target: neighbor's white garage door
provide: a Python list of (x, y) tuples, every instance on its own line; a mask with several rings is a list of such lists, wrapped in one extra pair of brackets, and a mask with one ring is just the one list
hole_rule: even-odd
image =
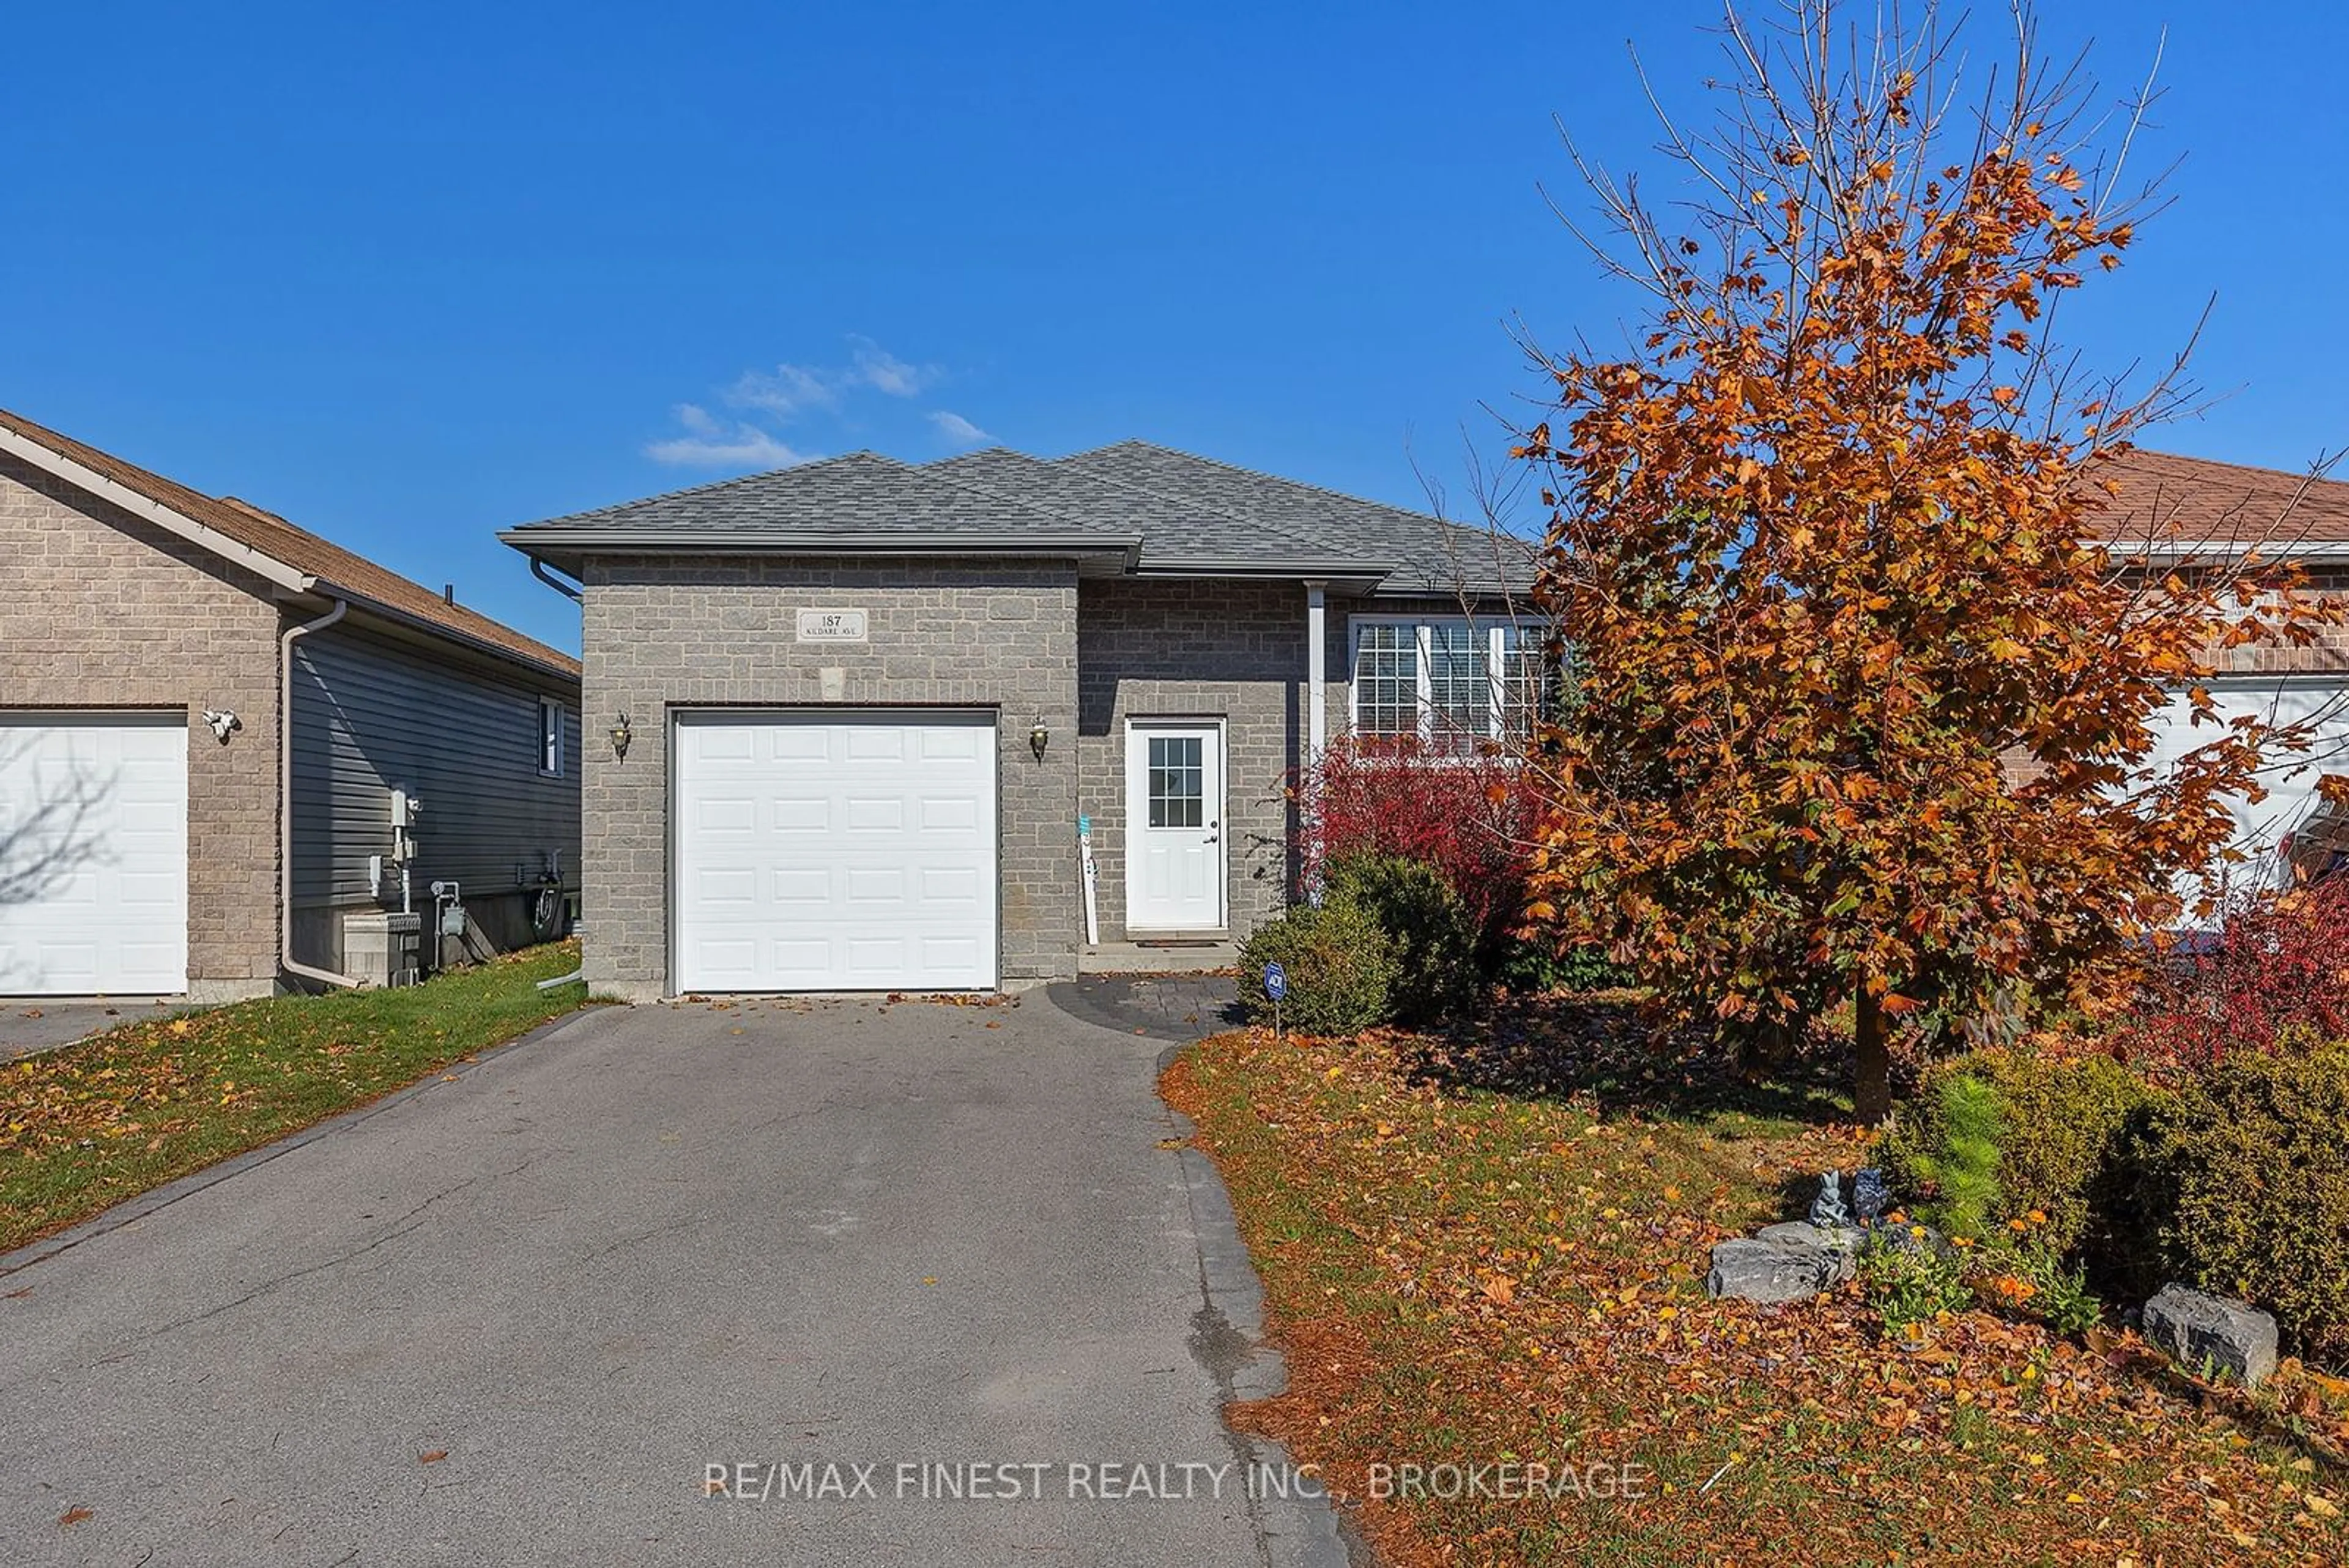
[(177, 993), (186, 990), (187, 910), (188, 726), (184, 713), (57, 714), (0, 717), (0, 994)]
[(2349, 686), (2333, 677), (2220, 678), (2207, 682), (2220, 722), (2192, 723), (2193, 705), (2183, 692), (2170, 699), (2158, 727), (2151, 763), (2157, 773), (2164, 772), (2187, 753), (2225, 737), (2224, 722), (2248, 714), (2274, 724), (2313, 724), (2313, 743), (2306, 753), (2274, 752), (2259, 775), (2267, 794), (2257, 804), (2237, 796), (2229, 803), (2237, 824), (2238, 844), (2255, 857), (2246, 874), (2281, 874), (2282, 867), (2265, 857), (2304, 824), (2318, 803), (2318, 783), (2323, 774), (2349, 774)]
[(681, 714), (676, 731), (674, 792), (676, 988), (681, 992), (988, 989), (997, 983), (996, 730), (992, 714), (940, 711), (740, 713)]

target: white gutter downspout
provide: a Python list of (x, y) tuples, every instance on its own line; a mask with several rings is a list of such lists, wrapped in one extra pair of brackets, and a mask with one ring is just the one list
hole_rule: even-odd
[[(543, 561), (534, 555), (529, 557), (531, 573), (539, 580), (553, 587), (581, 606), (584, 613), (584, 596), (582, 590), (553, 575)], [(569, 974), (538, 981), (535, 989), (543, 992), (585, 979), (584, 952), (581, 967)], [(585, 708), (583, 679), (581, 711), (584, 725)]]
[(294, 958), (293, 773), (294, 643), (303, 636), (335, 625), (348, 612), (348, 601), (337, 597), (332, 609), (322, 618), (287, 628), (281, 636), (280, 782), (280, 963), (282, 971), (337, 988), (357, 989), (363, 983), (354, 977), (301, 963)]
[[(1310, 579), (1306, 581), (1308, 655), (1307, 740), (1304, 777), (1313, 781), (1328, 745), (1326, 655), (1327, 651), (1326, 581)], [(1309, 837), (1318, 840), (1319, 824), (1317, 789), (1308, 795), (1308, 810), (1315, 815), (1303, 825)], [(1310, 903), (1320, 903), (1320, 881), (1318, 874), (1311, 878), (1306, 890)]]
[(1326, 583), (1310, 579), (1306, 583), (1307, 597), (1308, 669), (1308, 732), (1309, 761), (1317, 761), (1328, 746), (1328, 728), (1326, 710)]

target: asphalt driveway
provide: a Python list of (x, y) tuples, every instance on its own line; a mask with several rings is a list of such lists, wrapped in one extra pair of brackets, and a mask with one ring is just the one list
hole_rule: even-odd
[(166, 1016), (186, 1005), (155, 999), (36, 999), (0, 997), (0, 1063), (75, 1042), (90, 1034), (139, 1018)]
[(1083, 1022), (1034, 993), (1016, 1006), (815, 1002), (589, 1012), (372, 1109), (125, 1208), (76, 1234), (0, 1259), (0, 1561), (17, 1563), (1342, 1563), (1328, 1506), (1284, 1498), (1279, 1455), (1230, 1435), (1217, 1416), (1224, 1399), (1270, 1392), (1279, 1369), (1254, 1345), (1257, 1295), (1216, 1183), (1152, 1088), (1160, 1041)]

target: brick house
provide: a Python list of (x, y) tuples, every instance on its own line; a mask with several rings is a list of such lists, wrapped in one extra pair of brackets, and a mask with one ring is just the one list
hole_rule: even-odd
[[(1495, 608), (1531, 564), (1524, 546), (1478, 530), (1136, 441), (1048, 462), (999, 449), (916, 467), (864, 452), (523, 526), (501, 535), (542, 566), (574, 575), (584, 596), (585, 966), (591, 985), (630, 997), (731, 992), (990, 989), (1148, 962), (1157, 943), (1207, 962), (1285, 903), (1294, 871), (1293, 770), (1334, 732), (1501, 733), (1538, 648)], [(1089, 922), (1081, 819), (1096, 868)]]
[[(206, 495), (4, 411), (0, 418), (0, 994), (168, 994), (217, 1001), (347, 979), (342, 966), (363, 956), (387, 964), (404, 895), (416, 925), (435, 909), (431, 883), (458, 885), (463, 928), (446, 952), (515, 946), (560, 925), (577, 872), (577, 662), (243, 501)], [(393, 791), (421, 807), (395, 830)]]
[[(2137, 451), (2111, 459), (2104, 472), (2119, 491), (2097, 515), (2094, 524), (2120, 561), (2142, 560), (2149, 586), (2170, 571), (2257, 549), (2264, 558), (2298, 562), (2314, 592), (2349, 595), (2349, 483), (2160, 452)], [(2327, 628), (2319, 642), (2305, 648), (2254, 644), (2225, 652), (2223, 677), (2206, 683), (2223, 719), (2249, 713), (2277, 721), (2314, 722), (2317, 741), (2308, 753), (2281, 757), (2263, 772), (2266, 799), (2239, 804), (2237, 816), (2247, 840), (2275, 847), (2310, 821), (2317, 800), (2317, 780), (2325, 774), (2349, 774), (2349, 626)], [(2171, 702), (2155, 755), (2157, 764), (2216, 737), (2209, 724), (2191, 725), (2183, 695)]]
[[(577, 576), (584, 596), (585, 961), (590, 982), (618, 994), (876, 989), (991, 989), (1108, 968), (1211, 961), (1283, 905), (1296, 873), (1292, 771), (1333, 734), (1508, 733), (1534, 675), (1537, 639), (1513, 626), (1505, 606), (1531, 573), (1525, 545), (1476, 530), (1137, 441), (1048, 461), (997, 450), (915, 467), (865, 452), (526, 525), (501, 535), (538, 563)], [(2101, 515), (2116, 554), (2163, 570), (2211, 551), (2292, 552), (2326, 589), (2349, 592), (2349, 485), (2161, 453), (2116, 460), (2121, 494)], [(2349, 748), (2349, 639), (2309, 649), (2245, 649), (2213, 691), (2225, 712), (2278, 711), (2327, 720), (2319, 754), (2279, 767), (2245, 826), (2277, 838), (2305, 816), (2337, 735)], [(2201, 742), (2179, 700), (2160, 744), (2172, 753)], [(1079, 821), (1096, 871), (1090, 915)]]

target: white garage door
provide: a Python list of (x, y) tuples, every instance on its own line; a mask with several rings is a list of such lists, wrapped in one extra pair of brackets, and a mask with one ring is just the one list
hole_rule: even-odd
[(0, 994), (177, 993), (186, 990), (187, 908), (188, 726), (184, 714), (0, 716)]
[[(2267, 856), (2306, 821), (2318, 801), (2318, 780), (2327, 774), (2349, 774), (2349, 686), (2331, 677), (2265, 677), (2215, 680), (2207, 683), (2220, 722), (2251, 714), (2270, 723), (2313, 723), (2315, 742), (2306, 753), (2274, 752), (2260, 774), (2266, 796), (2255, 804), (2238, 796), (2229, 802), (2237, 825), (2238, 844), (2254, 856), (2253, 865), (2230, 877), (2249, 874), (2281, 874), (2282, 867)], [(2151, 764), (2161, 772), (2189, 752), (2225, 738), (2222, 724), (2191, 722), (2192, 705), (2183, 693), (2170, 700), (2157, 734)]]
[(676, 989), (681, 992), (721, 992), (988, 989), (997, 983), (996, 732), (992, 714), (947, 712), (713, 713), (679, 715), (674, 753)]

